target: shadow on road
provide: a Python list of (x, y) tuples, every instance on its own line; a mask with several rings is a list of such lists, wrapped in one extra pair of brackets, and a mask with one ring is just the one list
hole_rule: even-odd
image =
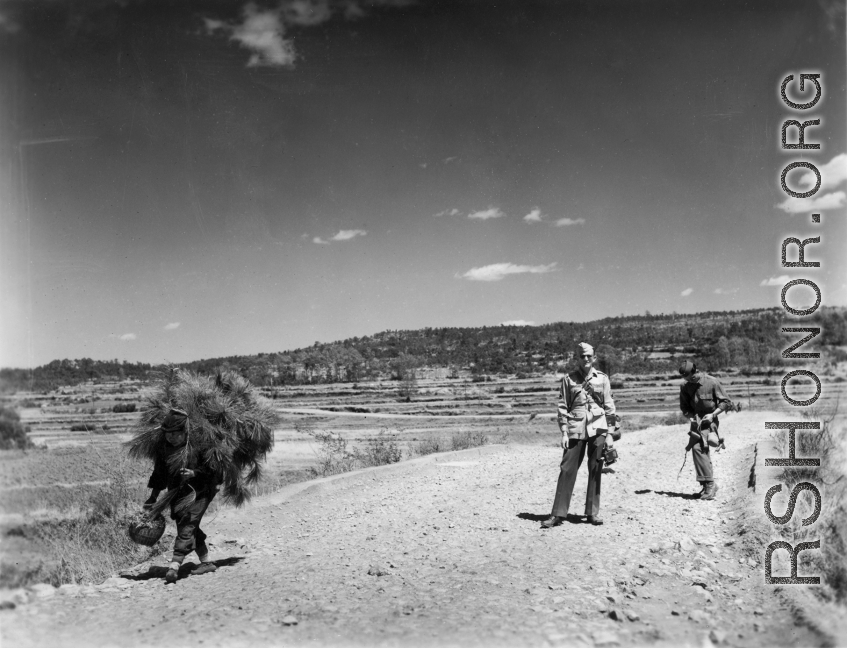
[[(164, 579), (168, 570), (168, 566), (150, 566), (147, 571), (139, 574), (123, 574), (122, 577), (128, 580), (141, 581), (153, 579)], [(217, 567), (226, 567), (234, 565), (244, 560), (244, 556), (238, 556), (212, 561)], [(182, 564), (177, 575), (181, 579), (190, 576), (192, 571), (199, 565), (191, 561)]]
[[(540, 523), (550, 517), (550, 513), (540, 514), (522, 512), (515, 516), (521, 519)], [(572, 514), (568, 514), (565, 521), (572, 523), (581, 523), (585, 521), (585, 516), (580, 516)]]
[(656, 495), (663, 495), (669, 497), (691, 500), (695, 499), (699, 499), (700, 495), (699, 493), (683, 493), (663, 491), (656, 491)]

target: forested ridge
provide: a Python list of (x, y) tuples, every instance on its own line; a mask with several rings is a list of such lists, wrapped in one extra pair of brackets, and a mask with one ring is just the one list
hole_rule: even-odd
[[(693, 358), (712, 371), (738, 366), (741, 370), (782, 365), (782, 351), (806, 334), (782, 332), (782, 327), (819, 326), (822, 333), (802, 349), (821, 348), (835, 359), (847, 358), (842, 346), (847, 345), (847, 308), (821, 308), (811, 318), (796, 319), (778, 308), (690, 314), (651, 314), (611, 317), (584, 323), (562, 322), (533, 326), (448, 327), (390, 331), (288, 351), (205, 359), (179, 364), (185, 368), (209, 374), (219, 369), (234, 369), (258, 385), (279, 385), (325, 382), (350, 382), (377, 378), (400, 379), (436, 371), (445, 376), (505, 374), (526, 374), (554, 370), (568, 361), (574, 342), (588, 341), (595, 345), (600, 366), (608, 373), (642, 373), (673, 370), (682, 357)], [(28, 389), (43, 390), (90, 381), (146, 380), (165, 365), (84, 359), (55, 361), (33, 369), (0, 369), (0, 380), (5, 391)]]

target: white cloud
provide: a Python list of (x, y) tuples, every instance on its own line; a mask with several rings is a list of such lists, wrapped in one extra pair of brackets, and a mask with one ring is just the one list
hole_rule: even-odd
[(487, 209), (474, 212), (468, 214), (468, 219), (479, 220), (486, 220), (504, 217), (506, 215), (498, 208), (494, 207), (490, 207)]
[(254, 3), (248, 3), (244, 9), (244, 21), (238, 25), (230, 25), (218, 20), (205, 19), (206, 30), (210, 33), (220, 30), (229, 32), (230, 38), (253, 52), (247, 64), (248, 67), (268, 66), (289, 67), (293, 66), (296, 57), (293, 42), (284, 38), (284, 26), (279, 10), (259, 9)]
[(728, 295), (737, 293), (739, 289), (737, 287), (732, 289), (728, 289), (720, 288), (720, 287), (713, 290), (714, 294), (724, 295)]
[(288, 24), (303, 26), (312, 26), (320, 24), (330, 19), (332, 14), (328, 0), (289, 0), (281, 5), (282, 14), (284, 21)]
[(686, 297), (690, 295), (694, 292), (693, 288), (688, 288), (684, 289), (680, 294), (682, 297)]
[(325, 240), (320, 237), (315, 237), (312, 239), (313, 243), (318, 244), (328, 245), (329, 243), (330, 242)]
[[(816, 165), (821, 175), (821, 185), (820, 190), (824, 190), (832, 188), (847, 180), (847, 153), (843, 153), (836, 156), (829, 162), (821, 166)], [(806, 190), (813, 188), (817, 181), (815, 174), (810, 170), (805, 170), (797, 180), (797, 184)]]
[(172, 322), (170, 323), (169, 323), (164, 326), (164, 330), (174, 330), (180, 327), (180, 322)]
[(444, 158), (443, 161), (444, 164), (448, 164), (458, 159), (458, 157), (456, 156), (449, 156), (451, 157)]
[(790, 281), (790, 277), (787, 275), (782, 275), (778, 277), (772, 277), (762, 281), (759, 286), (782, 286), (789, 281)]
[(423, 169), (426, 169), (428, 165), (428, 163), (424, 162), (419, 164), (419, 167)]
[[(253, 52), (247, 64), (248, 67), (268, 66), (275, 67), (292, 67), (297, 56), (293, 41), (285, 36), (286, 27), (313, 27), (329, 20), (338, 9), (348, 19), (362, 18), (365, 14), (359, 0), (283, 0), (273, 9), (260, 8), (253, 2), (249, 2), (244, 6), (242, 24), (230, 24), (224, 21), (210, 18), (204, 18), (206, 30), (210, 34), (220, 30), (229, 34), (230, 38)], [(401, 7), (413, 4), (413, 0), (371, 0), (367, 3), (371, 8), (382, 7)], [(2, 27), (2, 16), (0, 16), (0, 27)]]
[(349, 0), (345, 5), (344, 14), (347, 19), (354, 20), (365, 16), (365, 12), (358, 3), (354, 0)]
[(506, 321), (499, 324), (502, 326), (535, 326), (535, 321), (517, 320), (509, 320), (511, 321)]
[(137, 335), (133, 333), (127, 333), (120, 335), (119, 338), (122, 341), (129, 341), (137, 339)]
[(791, 214), (802, 213), (808, 213), (833, 209), (837, 209), (843, 207), (847, 198), (844, 191), (838, 191), (833, 193), (823, 195), (819, 197), (801, 198), (790, 197), (776, 206), (786, 212)]
[(355, 229), (351, 230), (341, 230), (329, 240), (336, 241), (343, 241), (352, 239), (358, 236), (364, 236), (368, 233), (364, 230)]
[(526, 215), (523, 218), (524, 221), (529, 223), (536, 222), (541, 222), (545, 216), (541, 214), (541, 210), (537, 207), (533, 207), (531, 211)]
[(471, 269), (460, 277), (475, 281), (498, 281), (503, 279), (506, 275), (529, 273), (536, 274), (540, 274), (552, 272), (556, 269), (557, 261), (547, 265), (530, 266), (526, 265), (519, 265), (511, 263), (499, 263)]
[(586, 219), (580, 218), (576, 219), (572, 219), (567, 217), (559, 219), (555, 222), (556, 227), (561, 227), (579, 224), (584, 224)]
[(450, 216), (455, 216), (461, 214), (460, 210), (456, 208), (444, 210), (438, 213), (434, 214), (435, 217)]

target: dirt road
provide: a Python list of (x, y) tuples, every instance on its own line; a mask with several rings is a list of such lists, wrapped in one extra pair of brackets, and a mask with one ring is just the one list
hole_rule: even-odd
[[(690, 457), (681, 479), (675, 479), (683, 458), (684, 431), (665, 427), (636, 432), (618, 444), (622, 459), (603, 480), (603, 527), (576, 521), (542, 531), (539, 522), (549, 513), (562, 450), (549, 446), (496, 446), (437, 456), (290, 487), (240, 510), (225, 510), (206, 523), (218, 572), (182, 578), (174, 585), (164, 585), (162, 564), (142, 566), (128, 577), (116, 577), (97, 587), (42, 589), (31, 602), (0, 613), (4, 646), (336, 646), (561, 646), (646, 645), (819, 646), (823, 640), (794, 619), (773, 588), (765, 587), (761, 563), (745, 553), (735, 532), (751, 501), (747, 486), (753, 443), (765, 437), (761, 411), (730, 416), (723, 426), (731, 449), (715, 458), (720, 488), (716, 501), (704, 502), (689, 498), (697, 490)], [(571, 513), (581, 515), (586, 477), (583, 466)]]

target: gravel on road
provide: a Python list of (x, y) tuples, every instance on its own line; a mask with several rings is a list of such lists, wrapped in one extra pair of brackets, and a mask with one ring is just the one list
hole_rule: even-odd
[(617, 445), (622, 459), (603, 476), (602, 527), (585, 523), (582, 514), (587, 468), (580, 469), (569, 522), (545, 531), (539, 524), (549, 514), (562, 451), (551, 443), (545, 446), (498, 445), (445, 454), (289, 487), (238, 510), (226, 509), (204, 522), (218, 571), (164, 584), (164, 562), (146, 564), (97, 586), (44, 587), (28, 593), (28, 603), (0, 612), (4, 645), (25, 648), (32, 646), (396, 646), (819, 646), (824, 640), (799, 623), (775, 589), (765, 584), (760, 552), (748, 554), (736, 534), (738, 520), (749, 515), (748, 475), (756, 442), (767, 438), (761, 411), (728, 416), (723, 425), (729, 448), (714, 458), (720, 489), (715, 501), (698, 501), (691, 458), (678, 479), (687, 433), (678, 427), (656, 427), (626, 436)]

